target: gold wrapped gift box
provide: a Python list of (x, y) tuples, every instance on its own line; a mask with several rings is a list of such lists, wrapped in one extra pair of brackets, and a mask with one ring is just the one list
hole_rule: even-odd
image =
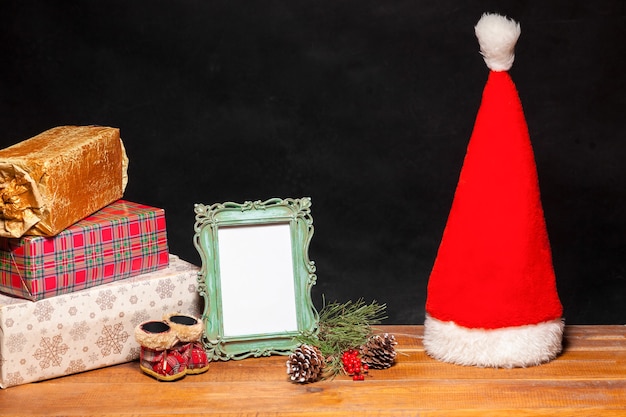
[(69, 226), (122, 197), (127, 181), (128, 161), (118, 128), (98, 126), (59, 126), (51, 129), (0, 151), (0, 236), (15, 238), (27, 235), (54, 236)]

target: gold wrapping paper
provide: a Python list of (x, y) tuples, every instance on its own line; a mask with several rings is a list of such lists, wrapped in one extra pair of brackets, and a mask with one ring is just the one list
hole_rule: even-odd
[(53, 236), (74, 223), (122, 197), (127, 183), (128, 160), (118, 128), (98, 126), (59, 126), (51, 129), (0, 151), (0, 237), (16, 238), (25, 235)]

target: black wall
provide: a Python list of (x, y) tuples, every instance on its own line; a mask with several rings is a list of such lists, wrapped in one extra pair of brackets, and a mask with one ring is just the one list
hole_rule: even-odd
[(626, 168), (626, 2), (618, 1), (416, 1), (295, 0), (249, 1), (225, 0), (32, 2), (3, 0), (0, 4), (0, 144), (3, 148), (54, 126), (68, 124), (98, 124), (120, 127), (131, 162), (127, 199), (165, 208), (171, 252), (194, 263), (200, 262), (193, 244), (193, 204), (311, 196), (315, 229), (310, 255), (319, 269), (314, 299), (353, 300), (361, 297), (388, 304), (389, 323), (420, 323), (423, 319), (427, 281), (446, 220), (487, 74), (472, 28), (483, 12), (499, 12), (518, 20), (523, 28), (511, 74), (520, 92), (534, 147), (559, 290), (568, 323), (626, 323)]

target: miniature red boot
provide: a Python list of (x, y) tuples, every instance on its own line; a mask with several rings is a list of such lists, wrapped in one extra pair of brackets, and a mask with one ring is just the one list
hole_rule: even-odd
[(164, 320), (172, 329), (177, 334), (178, 342), (173, 348), (186, 358), (187, 362), (186, 374), (199, 374), (205, 372), (209, 369), (209, 360), (200, 339), (203, 333), (203, 325), (201, 321), (191, 316), (177, 313), (172, 313), (164, 316)]
[(160, 381), (173, 381), (181, 378), (186, 375), (187, 365), (187, 359), (176, 350), (171, 348), (178, 342), (177, 335), (166, 322), (159, 321), (150, 321), (139, 324), (135, 329), (135, 337), (137, 341), (141, 346), (140, 357), (140, 367), (142, 371)]

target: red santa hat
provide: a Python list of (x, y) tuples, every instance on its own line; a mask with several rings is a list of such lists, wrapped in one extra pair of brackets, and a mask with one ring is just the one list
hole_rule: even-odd
[(484, 14), (475, 27), (482, 54), (490, 71), (464, 161), (448, 220), (429, 280), (424, 328), (424, 346), (428, 354), (436, 359), (457, 364), (490, 367), (522, 367), (536, 365), (552, 360), (561, 352), (563, 331), (562, 308), (557, 292), (551, 252), (540, 196), (535, 161), (523, 109), (515, 86), (508, 72), (514, 60), (514, 48), (520, 33), (520, 24), (497, 14)]

